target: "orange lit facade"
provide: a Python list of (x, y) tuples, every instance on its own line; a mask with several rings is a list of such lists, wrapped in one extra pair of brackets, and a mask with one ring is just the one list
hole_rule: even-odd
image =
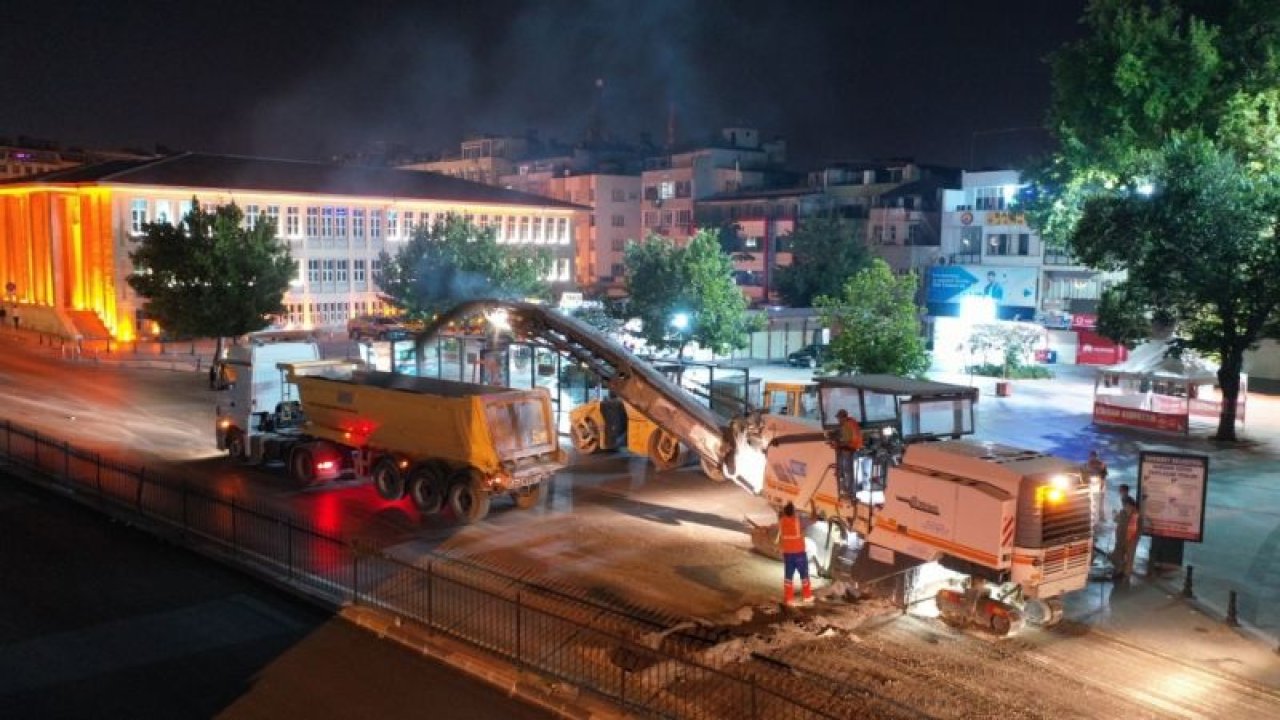
[[(248, 223), (274, 221), (280, 238), (288, 243), (299, 272), (284, 299), (286, 313), (276, 323), (280, 328), (341, 328), (351, 316), (384, 310), (375, 281), (381, 252), (396, 253), (415, 228), (455, 214), (494, 229), (499, 243), (541, 245), (550, 250), (555, 261), (548, 278), (556, 289), (573, 288), (577, 206), (453, 179), (404, 171), (208, 156), (181, 156), (153, 161), (111, 163), (0, 183), (0, 287), (14, 287), (4, 300), (28, 307), (27, 318), (42, 316), (62, 327), (41, 329), (82, 335), (77, 318), (90, 311), (113, 338), (127, 341), (152, 330), (139, 312), (144, 302), (125, 281), (133, 269), (128, 254), (136, 248), (147, 222), (178, 222), (195, 199), (207, 208), (236, 202)], [(233, 188), (235, 179), (260, 187)], [(338, 192), (309, 192), (331, 188)]]

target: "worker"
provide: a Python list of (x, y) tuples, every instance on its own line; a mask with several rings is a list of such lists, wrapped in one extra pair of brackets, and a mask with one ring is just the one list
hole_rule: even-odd
[(1101, 489), (1098, 498), (1096, 514), (1098, 524), (1104, 523), (1105, 513), (1103, 500), (1106, 490), (1106, 480), (1108, 473), (1107, 464), (1101, 458), (1096, 450), (1091, 450), (1085, 468), (1087, 475), (1091, 481), (1096, 478), (1095, 487)]
[(808, 559), (802, 525), (793, 503), (787, 502), (779, 519), (778, 539), (784, 556), (784, 587), (783, 604), (789, 606), (794, 604), (794, 596), (793, 575), (798, 572), (802, 582), (802, 602), (809, 605), (814, 602), (808, 568)]
[(1115, 514), (1114, 544), (1110, 557), (1113, 568), (1113, 578), (1118, 579), (1129, 576), (1132, 572), (1138, 539), (1139, 517), (1137, 501), (1123, 493), (1121, 507)]
[(858, 454), (863, 448), (863, 436), (860, 424), (844, 408), (837, 412), (838, 431), (836, 446), (838, 457), (838, 472), (840, 476), (841, 486), (851, 498), (859, 490), (856, 471), (856, 461)]

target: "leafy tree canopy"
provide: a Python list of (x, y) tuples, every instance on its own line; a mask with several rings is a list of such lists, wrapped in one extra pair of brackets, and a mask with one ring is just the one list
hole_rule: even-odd
[(179, 337), (235, 337), (268, 327), (272, 316), (283, 312), (283, 297), (297, 270), (286, 244), (276, 239), (276, 228), (270, 220), (262, 219), (252, 228), (243, 227), (243, 212), (233, 203), (207, 213), (193, 197), (191, 209), (177, 226), (164, 222), (147, 223), (138, 249), (129, 254), (135, 271), (126, 278), (130, 286), (145, 299), (143, 310), (169, 333)]
[[(718, 232), (711, 230), (701, 230), (682, 248), (662, 236), (652, 235), (645, 242), (629, 244), (626, 251), (627, 283), (629, 293), (628, 314), (642, 319), (642, 336), (651, 347), (675, 348), (684, 340), (691, 340), (718, 353), (745, 345), (747, 334), (754, 328), (747, 314), (747, 301), (733, 279), (733, 261), (721, 250)], [(679, 313), (687, 314), (690, 326), (684, 333), (674, 332), (670, 322)]]
[(848, 278), (869, 265), (870, 255), (856, 234), (853, 224), (839, 218), (819, 217), (807, 220), (793, 231), (789, 237), (793, 264), (776, 269), (776, 285), (781, 296), (788, 305), (795, 307), (811, 307), (818, 296), (837, 296)]
[(818, 297), (815, 304), (824, 323), (833, 330), (830, 352), (822, 368), (839, 373), (884, 374), (913, 377), (921, 376), (929, 367), (930, 360), (921, 337), (918, 310), (914, 302), (917, 286), (915, 274), (897, 276), (882, 259), (874, 258), (867, 267), (849, 278), (838, 295)]
[(1277, 336), (1280, 294), (1277, 228), (1280, 217), (1280, 5), (1266, 0), (1144, 2), (1137, 0), (1093, 0), (1084, 17), (1090, 35), (1061, 49), (1052, 59), (1054, 94), (1049, 126), (1061, 142), (1061, 150), (1028, 173), (1034, 182), (1028, 216), (1050, 242), (1068, 246), (1083, 263), (1097, 268), (1124, 271), (1126, 279), (1104, 292), (1099, 321), (1102, 330), (1117, 340), (1142, 340), (1153, 322), (1173, 325), (1186, 344), (1221, 360), (1219, 379), (1225, 399), (1217, 437), (1234, 440), (1235, 402), (1244, 353), (1261, 338)]
[(415, 228), (411, 238), (393, 255), (385, 251), (379, 254), (381, 269), (375, 277), (385, 299), (411, 318), (427, 320), (463, 301), (487, 297), (514, 298), (546, 297), (550, 294), (547, 277), (552, 267), (552, 255), (546, 248), (516, 245), (501, 245), (496, 242), (494, 228), (481, 228), (461, 216), (450, 215), (430, 226), (422, 225)]

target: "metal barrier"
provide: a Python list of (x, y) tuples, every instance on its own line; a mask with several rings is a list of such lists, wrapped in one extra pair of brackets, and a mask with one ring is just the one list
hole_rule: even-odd
[[(342, 605), (348, 603), (378, 608), (530, 669), (588, 689), (632, 711), (663, 718), (830, 718), (853, 717), (919, 718), (928, 716), (855, 682), (758, 662), (719, 670), (698, 661), (696, 654), (708, 644), (670, 634), (670, 627), (456, 558), (427, 554), (417, 562), (407, 562), (258, 509), (235, 497), (221, 498), (186, 484), (169, 482), (5, 420), (3, 450), (8, 461), (40, 475), (49, 482), (77, 493), (104, 511), (150, 521), (191, 545), (213, 545), (238, 563), (265, 570), (295, 588)], [(665, 634), (668, 640), (655, 649), (645, 638)]]

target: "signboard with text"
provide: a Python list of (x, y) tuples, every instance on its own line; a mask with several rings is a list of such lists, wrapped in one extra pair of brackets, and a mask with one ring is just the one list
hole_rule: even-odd
[(927, 302), (940, 304), (957, 303), (964, 296), (983, 296), (993, 298), (998, 306), (1035, 308), (1038, 282), (1038, 269), (1034, 267), (1010, 267), (951, 265), (930, 267)]
[(1180, 411), (1175, 414), (1167, 414), (1151, 410), (1119, 405), (1109, 405), (1095, 400), (1093, 411), (1093, 421), (1099, 424), (1122, 425), (1166, 432), (1172, 432), (1185, 434), (1188, 430), (1188, 420), (1186, 415)]
[(1139, 460), (1139, 490), (1142, 533), (1154, 537), (1196, 542), (1203, 541), (1205, 506), (1207, 494), (1208, 456), (1159, 452), (1141, 452)]

